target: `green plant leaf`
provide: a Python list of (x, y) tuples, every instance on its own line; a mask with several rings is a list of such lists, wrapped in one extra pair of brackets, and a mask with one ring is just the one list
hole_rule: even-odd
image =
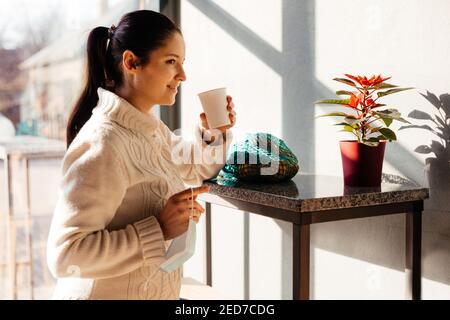
[(432, 152), (432, 149), (429, 147), (425, 145), (421, 145), (417, 147), (414, 151), (418, 153), (424, 154), (428, 154)]
[(351, 126), (354, 130), (355, 128), (355, 126), (349, 123), (345, 122), (341, 122), (333, 125), (340, 125), (347, 126), (345, 125)]
[(379, 129), (383, 128), (381, 127), (374, 127), (376, 128), (371, 128), (371, 133), (375, 133), (379, 131)]
[(399, 117), (401, 116), (400, 112), (396, 109), (392, 108), (389, 109), (376, 111), (373, 112), (375, 113), (379, 113), (385, 116), (394, 117)]
[(372, 112), (377, 115), (381, 118), (389, 118), (402, 122), (407, 123), (409, 124), (410, 122), (402, 118), (400, 112), (397, 111), (399, 110), (393, 109), (386, 109), (388, 110), (372, 111)]
[(385, 104), (380, 104), (376, 103), (378, 104), (372, 105), (370, 107), (371, 109), (380, 107), (385, 106), (387, 105)]
[(321, 100), (314, 103), (317, 104), (334, 104), (343, 105), (347, 105), (351, 102), (350, 101), (349, 99), (341, 99), (343, 100), (335, 99), (327, 99), (325, 100)]
[(396, 88), (399, 86), (387, 83), (382, 83), (378, 85), (373, 87), (375, 90), (384, 89)]
[(381, 118), (387, 127), (388, 127), (392, 124), (393, 120), (392, 118), (382, 117)]
[(356, 87), (356, 85), (353, 81), (343, 78), (335, 78), (332, 80), (337, 81), (351, 86)]
[(380, 135), (376, 137), (371, 137), (365, 141), (374, 142), (378, 142), (386, 137), (383, 137), (385, 136)]
[(358, 127), (359, 127), (361, 120), (356, 118), (353, 115), (352, 117), (348, 117), (344, 118), (344, 121), (347, 121), (345, 122), (351, 125), (358, 125)]
[(401, 117), (399, 118), (394, 119), (397, 120), (397, 121), (409, 124), (411, 123), (405, 119)]
[(354, 128), (353, 127), (349, 125), (345, 125), (344, 127), (343, 125), (343, 131), (348, 132), (354, 132)]
[(396, 93), (407, 90), (414, 89), (411, 87), (407, 87), (409, 88), (399, 88), (391, 89), (386, 91), (380, 92), (377, 93), (378, 97), (381, 97)]
[(355, 94), (349, 91), (343, 90), (338, 90), (340, 91), (336, 91), (336, 95), (350, 95)]
[(340, 131), (350, 132), (353, 132), (355, 129), (350, 125), (347, 123), (344, 122), (335, 124), (337, 126), (343, 126), (343, 130)]
[(356, 118), (353, 115), (342, 112), (332, 112), (330, 113), (329, 113), (317, 116), (316, 118), (331, 116), (335, 117), (340, 116), (352, 118)]
[(415, 119), (424, 120), (433, 120), (431, 116), (428, 114), (422, 111), (418, 110), (414, 110), (408, 114), (408, 117)]
[(397, 138), (395, 134), (391, 129), (387, 128), (381, 128), (379, 131), (385, 138), (391, 141), (393, 140), (397, 140)]

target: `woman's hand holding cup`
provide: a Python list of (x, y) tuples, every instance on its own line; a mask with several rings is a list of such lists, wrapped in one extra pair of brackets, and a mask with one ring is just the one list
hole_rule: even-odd
[(226, 131), (234, 126), (236, 122), (236, 114), (232, 97), (226, 94), (226, 88), (220, 88), (211, 90), (198, 94), (200, 100), (204, 111), (200, 115), (201, 130), (204, 134), (207, 130), (207, 136), (214, 136), (214, 130), (218, 130), (219, 133), (226, 134)]

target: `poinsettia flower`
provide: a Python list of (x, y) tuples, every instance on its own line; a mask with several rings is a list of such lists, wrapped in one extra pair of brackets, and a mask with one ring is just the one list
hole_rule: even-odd
[(391, 77), (382, 78), (381, 74), (380, 76), (379, 74), (372, 82), (371, 86), (374, 86), (379, 84), (391, 78)]
[(375, 75), (373, 76), (369, 79), (365, 76), (354, 76), (349, 74), (345, 74), (345, 76), (355, 81), (365, 88), (374, 86), (379, 84), (391, 78), (392, 77), (388, 77), (384, 78), (380, 75), (376, 76)]
[(351, 94), (349, 101), (350, 101), (348, 105), (349, 106), (352, 108), (357, 109), (357, 108), (360, 103), (360, 97), (353, 94)]
[(367, 107), (369, 107), (373, 105), (374, 104), (374, 100), (370, 97), (368, 97), (367, 99), (366, 97), (365, 103)]
[(354, 76), (349, 74), (345, 74), (345, 76), (355, 81), (361, 85), (364, 85), (361, 83), (367, 81), (367, 79), (364, 75), (364, 77), (358, 76)]
[[(398, 86), (382, 82), (384, 82), (392, 77), (382, 77), (381, 74), (368, 77), (364, 76), (354, 76), (349, 74), (345, 74), (346, 78), (334, 78), (333, 80), (340, 82), (353, 87), (358, 91), (338, 90), (335, 94), (339, 96), (344, 95), (349, 97), (346, 99), (334, 99), (322, 100), (315, 103), (324, 104), (334, 104), (344, 106), (352, 109), (357, 113), (352, 115), (341, 112), (333, 112), (321, 116), (332, 116), (345, 117), (345, 121), (337, 124), (346, 126), (343, 131), (351, 131), (356, 137), (358, 142), (373, 146), (381, 140), (396, 140), (394, 132), (388, 128), (394, 119), (401, 122), (407, 121), (400, 117), (400, 113), (394, 109), (377, 111), (373, 110), (386, 105), (377, 102), (379, 98), (402, 91), (408, 90), (413, 88), (398, 88)], [(378, 126), (373, 128), (370, 124), (376, 121)]]

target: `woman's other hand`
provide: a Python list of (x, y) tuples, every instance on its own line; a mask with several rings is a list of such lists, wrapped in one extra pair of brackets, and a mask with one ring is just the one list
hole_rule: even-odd
[[(195, 222), (198, 222), (201, 214), (205, 212), (205, 210), (196, 200), (198, 195), (209, 191), (209, 187), (205, 185), (194, 188), (190, 188), (180, 192), (170, 197), (161, 213), (159, 215), (158, 220), (165, 240), (169, 240), (175, 238), (183, 233), (187, 230), (191, 211), (193, 208), (193, 218)], [(192, 194), (194, 198), (192, 202)]]

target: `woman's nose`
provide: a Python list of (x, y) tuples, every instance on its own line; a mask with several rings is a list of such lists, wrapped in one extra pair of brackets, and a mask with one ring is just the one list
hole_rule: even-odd
[(186, 81), (186, 75), (183, 67), (181, 66), (178, 74), (177, 77), (180, 81)]

